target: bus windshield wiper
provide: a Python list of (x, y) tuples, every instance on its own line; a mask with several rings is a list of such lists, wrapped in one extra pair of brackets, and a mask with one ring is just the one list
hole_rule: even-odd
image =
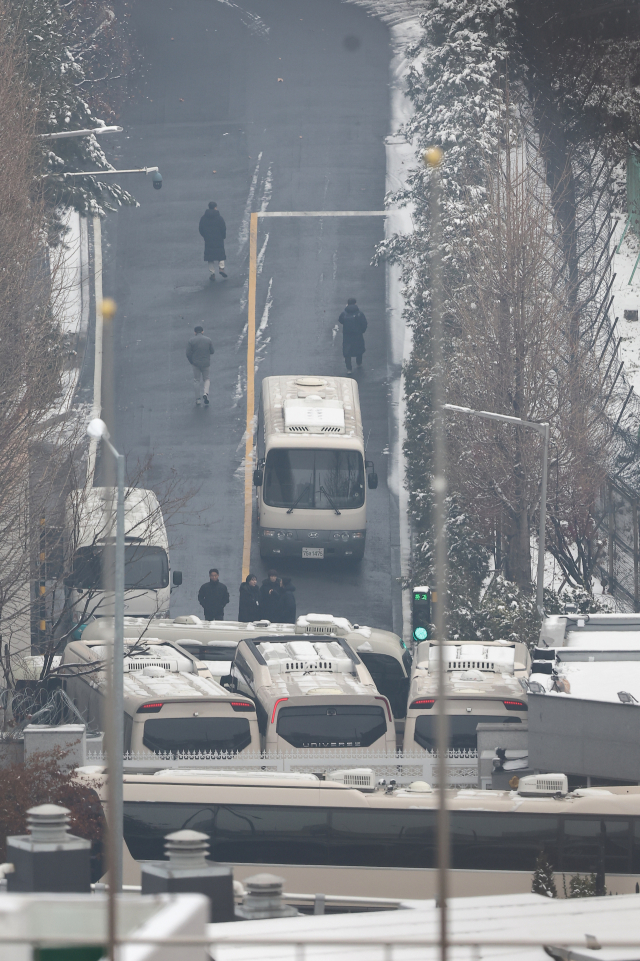
[(287, 515), (288, 514), (292, 513), (299, 503), (302, 498), (309, 488), (311, 484), (307, 483), (294, 503), (287, 511)]
[(323, 494), (327, 499), (330, 505), (334, 510), (336, 515), (341, 516), (341, 512), (335, 505), (332, 499), (322, 485), (319, 489), (321, 494)]

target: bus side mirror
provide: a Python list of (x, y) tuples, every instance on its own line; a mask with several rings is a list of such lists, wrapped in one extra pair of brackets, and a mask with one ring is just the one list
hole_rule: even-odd
[(263, 483), (263, 473), (262, 469), (255, 469), (253, 472), (253, 483), (255, 487), (261, 487)]
[(181, 571), (174, 571), (172, 577), (173, 586), (178, 587), (182, 585), (183, 581), (183, 575)]
[(378, 478), (377, 473), (373, 472), (368, 474), (368, 485), (369, 489), (373, 490), (377, 489), (378, 485)]
[(237, 680), (233, 675), (229, 674), (221, 677), (220, 682), (221, 686), (233, 692), (237, 692)]

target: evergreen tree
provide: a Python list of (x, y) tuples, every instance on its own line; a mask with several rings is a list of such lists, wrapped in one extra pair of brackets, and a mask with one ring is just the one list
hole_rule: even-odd
[[(37, 133), (51, 133), (64, 130), (82, 129), (100, 126), (104, 123), (93, 114), (82, 95), (83, 85), (86, 80), (81, 51), (76, 43), (73, 53), (65, 40), (73, 30), (67, 19), (74, 14), (62, 6), (59, 0), (6, 0), (5, 13), (11, 35), (18, 48), (23, 51), (26, 68), (25, 81), (33, 91), (35, 101), (39, 102), (39, 120)], [(96, 136), (55, 140), (41, 139), (41, 175), (45, 176), (45, 195), (54, 226), (59, 226), (56, 211), (69, 206), (86, 215), (100, 215), (123, 204), (135, 204), (134, 198), (109, 177), (102, 181), (97, 177), (58, 179), (49, 175), (59, 175), (66, 171), (99, 170), (113, 170)]]
[(532, 893), (538, 894), (550, 898), (557, 898), (557, 891), (553, 874), (553, 869), (542, 850), (537, 857), (535, 869), (532, 881)]

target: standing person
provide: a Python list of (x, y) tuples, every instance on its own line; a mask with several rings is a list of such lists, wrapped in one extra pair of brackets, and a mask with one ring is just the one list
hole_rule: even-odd
[(296, 600), (294, 594), (295, 590), (290, 577), (285, 577), (280, 581), (281, 591), (279, 599), (279, 611), (278, 620), (283, 623), (290, 623), (295, 624), (296, 620)]
[(273, 622), (278, 620), (279, 608), (279, 600), (281, 592), (280, 584), (276, 570), (270, 569), (260, 588), (260, 614), (262, 618)]
[(226, 256), (224, 242), (226, 235), (226, 224), (219, 211), (216, 203), (211, 200), (199, 223), (199, 232), (205, 241), (204, 260), (208, 262), (210, 274), (210, 282), (215, 282), (215, 271), (218, 264), (221, 277), (226, 279), (228, 275), (224, 270)]
[(239, 595), (239, 605), (238, 620), (241, 622), (251, 622), (260, 619), (260, 591), (257, 582), (257, 578), (255, 574), (249, 574), (240, 586)]
[(229, 602), (229, 594), (227, 588), (219, 579), (219, 573), (218, 569), (210, 569), (209, 574), (209, 581), (203, 584), (200, 588), (198, 595), (198, 600), (204, 611), (204, 619), (209, 621), (218, 620), (224, 620), (224, 608)]
[(343, 329), (343, 354), (347, 371), (352, 372), (351, 358), (355, 356), (358, 368), (362, 367), (362, 356), (365, 351), (365, 344), (363, 335), (367, 328), (367, 321), (365, 316), (358, 307), (355, 298), (349, 297), (344, 311), (340, 314), (339, 321)]
[(214, 352), (212, 341), (204, 335), (202, 326), (195, 326), (194, 335), (188, 342), (186, 356), (193, 369), (194, 384), (197, 406), (201, 405), (200, 392), (202, 388), (202, 400), (205, 406), (209, 406), (210, 374), (210, 359)]

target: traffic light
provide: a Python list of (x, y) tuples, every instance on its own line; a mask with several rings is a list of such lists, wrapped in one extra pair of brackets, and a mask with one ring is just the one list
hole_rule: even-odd
[(431, 620), (431, 601), (436, 599), (435, 594), (429, 587), (423, 586), (415, 586), (412, 592), (412, 632), (413, 640), (417, 643), (427, 640), (429, 636)]

